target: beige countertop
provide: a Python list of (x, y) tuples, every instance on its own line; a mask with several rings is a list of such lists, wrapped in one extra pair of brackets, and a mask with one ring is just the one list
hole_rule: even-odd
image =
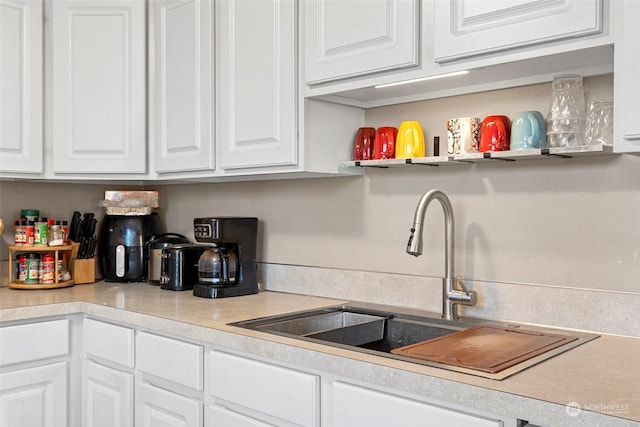
[[(4, 322), (77, 313), (84, 313), (209, 343), (225, 346), (313, 369), (317, 369), (380, 385), (528, 420), (536, 425), (640, 425), (640, 339), (605, 335), (503, 380), (499, 381), (288, 338), (227, 326), (232, 322), (339, 304), (347, 301), (275, 292), (261, 292), (256, 295), (212, 300), (194, 297), (190, 292), (165, 291), (146, 283), (128, 284), (97, 283), (53, 290), (14, 290), (0, 287), (0, 321)], [(567, 404), (580, 404), (580, 416), (568, 416)]]

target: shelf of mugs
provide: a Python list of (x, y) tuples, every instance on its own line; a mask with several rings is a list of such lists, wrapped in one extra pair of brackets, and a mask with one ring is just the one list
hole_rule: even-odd
[(569, 159), (577, 157), (597, 156), (613, 154), (612, 147), (601, 144), (573, 147), (556, 147), (536, 149), (472, 153), (450, 156), (439, 156), (398, 159), (372, 160), (355, 160), (342, 162), (342, 167), (362, 167), (385, 168), (404, 167), (408, 165), (441, 166), (490, 163), (503, 162), (511, 162), (527, 160), (562, 159)]

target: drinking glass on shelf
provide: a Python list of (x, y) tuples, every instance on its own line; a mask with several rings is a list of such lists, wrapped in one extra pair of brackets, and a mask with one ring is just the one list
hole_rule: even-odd
[(549, 110), (547, 117), (547, 142), (549, 147), (563, 147), (583, 145), (586, 121), (585, 108), (585, 100), (582, 76), (577, 74), (567, 74), (563, 75), (555, 76), (552, 83), (552, 93)]
[(602, 145), (612, 146), (613, 142), (613, 103), (610, 101), (599, 101), (592, 101), (589, 103), (587, 115), (587, 125), (585, 133), (585, 144), (587, 145), (604, 144)]

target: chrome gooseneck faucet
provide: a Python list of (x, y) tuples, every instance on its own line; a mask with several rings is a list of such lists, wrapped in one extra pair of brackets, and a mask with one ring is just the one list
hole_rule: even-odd
[[(477, 295), (475, 291), (467, 291), (462, 281), (455, 278), (453, 271), (454, 261), (454, 220), (453, 209), (449, 199), (446, 194), (439, 190), (430, 190), (422, 196), (417, 206), (414, 217), (413, 225), (407, 246), (406, 252), (411, 255), (418, 256), (422, 255), (423, 239), (423, 226), (426, 209), (434, 199), (439, 201), (443, 208), (445, 217), (445, 276), (443, 279), (443, 309), (442, 319), (458, 319), (457, 306), (459, 304), (474, 306), (477, 301)], [(461, 289), (457, 289), (455, 285), (457, 283)]]

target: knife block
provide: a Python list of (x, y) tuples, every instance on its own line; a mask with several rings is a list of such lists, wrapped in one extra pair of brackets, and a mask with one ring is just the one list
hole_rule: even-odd
[(77, 259), (80, 243), (72, 242), (73, 249), (72, 249), (70, 266), (69, 267), (72, 278), (75, 284), (82, 284), (95, 283), (96, 281), (95, 266), (95, 258), (81, 259)]

